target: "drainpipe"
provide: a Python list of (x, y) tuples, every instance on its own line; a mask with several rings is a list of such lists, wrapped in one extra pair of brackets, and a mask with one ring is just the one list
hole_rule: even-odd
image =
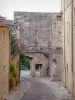
[(63, 13), (64, 17), (64, 48), (63, 52), (64, 54), (63, 53), (64, 57), (64, 64), (65, 76), (65, 87), (66, 85), (66, 62), (65, 49), (65, 0), (64, 1), (64, 12), (63, 10), (64, 14)]
[[(10, 62), (11, 62), (10, 55), (11, 55), (11, 49), (10, 49), (10, 31), (9, 31), (9, 79), (10, 79)], [(10, 92), (10, 88), (9, 88), (9, 92)], [(9, 80), (8, 81), (9, 81)], [(9, 86), (10, 87), (10, 86)]]
[(71, 65), (72, 71), (72, 82), (73, 86), (72, 89), (73, 87), (72, 92), (74, 97), (74, 77), (73, 64), (73, 0), (71, 2), (71, 35), (72, 33), (71, 37), (71, 41), (72, 45), (71, 43), (72, 47), (71, 46), (72, 50), (72, 59), (71, 57), (72, 61), (72, 67)]

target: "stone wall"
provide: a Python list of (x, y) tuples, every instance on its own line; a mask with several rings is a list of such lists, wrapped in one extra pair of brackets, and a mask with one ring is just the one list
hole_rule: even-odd
[[(49, 40), (53, 40), (51, 42), (53, 43), (53, 47), (59, 45), (63, 44), (60, 42), (62, 42), (61, 37), (61, 30), (62, 20), (61, 13), (47, 13), (43, 12), (45, 13), (41, 12), (43, 13), (39, 12), (14, 12), (14, 16), (16, 25), (17, 25), (17, 29), (15, 29), (19, 31), (19, 33), (17, 32), (18, 35), (20, 35), (21, 43), (27, 46), (35, 46), (35, 37), (37, 38), (36, 40), (38, 43), (37, 45), (39, 46), (48, 47), (48, 44)], [(36, 31), (37, 29), (37, 33)]]
[(20, 33), (21, 31), (20, 35), (21, 43), (25, 45), (26, 46), (35, 46), (35, 43), (36, 42), (38, 43), (36, 45), (39, 46), (40, 46), (48, 48), (48, 42), (50, 39), (50, 29), (52, 25), (52, 13), (48, 13), (34, 12), (15, 12), (14, 14), (15, 22), (20, 24)]
[(55, 49), (53, 55), (53, 62), (51, 68), (51, 80), (54, 81), (61, 81), (63, 76), (63, 52), (64, 51), (60, 50)]
[(53, 60), (55, 60), (55, 62), (53, 61), (51, 68), (51, 77), (52, 81), (55, 81), (62, 80), (62, 72), (61, 74), (62, 70), (60, 69), (63, 69), (63, 59), (62, 61), (63, 57), (63, 46), (62, 41), (63, 43), (62, 39), (63, 41), (62, 32), (62, 18), (61, 13), (57, 13), (59, 14), (55, 14), (55, 17), (53, 14), (52, 27), (52, 42), (53, 56)]
[(55, 49), (58, 47), (62, 48), (63, 47), (62, 44), (62, 38), (63, 40), (62, 33), (62, 17), (61, 13), (57, 13), (59, 14), (55, 14), (55, 16), (53, 15), (52, 28), (52, 48)]

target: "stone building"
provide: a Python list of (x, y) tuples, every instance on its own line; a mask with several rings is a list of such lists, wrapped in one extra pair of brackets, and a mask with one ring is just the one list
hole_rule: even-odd
[(8, 95), (9, 91), (9, 44), (10, 46), (9, 41), (9, 22), (8, 24), (7, 20), (0, 16), (0, 100), (4, 100), (2, 99), (4, 98)]
[(18, 33), (21, 41), (21, 45), (22, 44), (26, 47), (30, 47), (30, 49), (34, 48), (36, 46), (38, 50), (41, 46), (42, 47), (46, 50), (48, 50), (49, 43), (50, 41), (50, 36), (51, 38), (50, 34), (51, 36), (50, 30), (52, 26), (52, 14), (50, 13), (43, 13), (29, 12), (16, 12), (14, 13), (15, 23), (17, 23), (17, 30), (20, 32)]
[(62, 14), (60, 13), (55, 14), (53, 15), (52, 26), (52, 48), (54, 49), (58, 48), (62, 48), (62, 26), (61, 28), (62, 24)]
[[(45, 13), (37, 12), (39, 13), (33, 12), (15, 12), (14, 14), (15, 22), (16, 26), (17, 24), (17, 29), (20, 34), (19, 35), (21, 42), (20, 40), (21, 46), (22, 44), (26, 52), (27, 51), (31, 51), (29, 52), (35, 51), (35, 53), (38, 52), (49, 53), (50, 49), (49, 51), (49, 46), (52, 50), (51, 46), (51, 42), (50, 39), (51, 39), (51, 35), (52, 19), (52, 14), (50, 13)], [(50, 65), (46, 66), (47, 67)]]
[[(42, 52), (36, 52), (32, 51), (34, 52), (25, 52), (25, 55), (29, 58), (30, 64), (30, 75), (34, 77), (36, 76), (37, 77), (41, 76), (44, 77), (48, 76), (48, 56), (46, 55)], [(40, 70), (39, 71), (39, 73), (38, 75), (36, 69)]]
[(75, 98), (75, 0), (62, 0), (62, 9), (63, 15), (62, 13), (63, 19), (63, 64), (64, 62), (63, 66), (64, 64), (63, 69), (63, 80), (64, 84), (72, 94)]
[(52, 40), (51, 38), (52, 44), (53, 54), (53, 58), (51, 70), (51, 75), (52, 81), (61, 80), (62, 80), (62, 71), (63, 61), (62, 60), (63, 56), (63, 52), (62, 45), (63, 47), (62, 43), (62, 39), (63, 41), (62, 36), (62, 17), (61, 13), (56, 13), (58, 14), (54, 14), (52, 20)]
[[(45, 13), (41, 12), (14, 12), (14, 17), (15, 23), (17, 26), (18, 34), (21, 41), (20, 40), (21, 44), (22, 46), (23, 44), (25, 51), (35, 51), (35, 52), (39, 51), (49, 55), (48, 60), (48, 67), (47, 65), (49, 72), (49, 77), (51, 74), (50, 75), (51, 71), (51, 67), (50, 69), (52, 63), (52, 59), (54, 59), (58, 60), (57, 61), (57, 63), (59, 58), (60, 59), (59, 63), (60, 61), (61, 64), (58, 64), (59, 66), (58, 65), (58, 70), (61, 66), (59, 65), (63, 65), (62, 64), (61, 61), (61, 58), (62, 54), (60, 54), (60, 52), (60, 50), (57, 51), (59, 51), (59, 55), (57, 56), (58, 52), (57, 55), (55, 51), (54, 53), (53, 51), (53, 58), (52, 57), (52, 48), (53, 50), (54, 51), (56, 50), (54, 49), (62, 49), (61, 46), (62, 48), (61, 31), (61, 14), (59, 13), (47, 13), (43, 12)], [(59, 56), (60, 55), (60, 57)]]

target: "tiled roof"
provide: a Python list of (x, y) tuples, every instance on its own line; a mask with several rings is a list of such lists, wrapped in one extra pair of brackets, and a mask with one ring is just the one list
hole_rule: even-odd
[(0, 26), (9, 26), (9, 22), (3, 17), (0, 15)]

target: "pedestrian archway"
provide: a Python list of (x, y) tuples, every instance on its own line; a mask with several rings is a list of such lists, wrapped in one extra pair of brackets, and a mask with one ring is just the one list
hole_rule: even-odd
[(30, 62), (28, 58), (25, 54), (21, 53), (20, 56), (20, 76), (26, 76), (30, 75)]
[(36, 77), (40, 77), (41, 76), (42, 68), (42, 64), (35, 64), (35, 75)]

